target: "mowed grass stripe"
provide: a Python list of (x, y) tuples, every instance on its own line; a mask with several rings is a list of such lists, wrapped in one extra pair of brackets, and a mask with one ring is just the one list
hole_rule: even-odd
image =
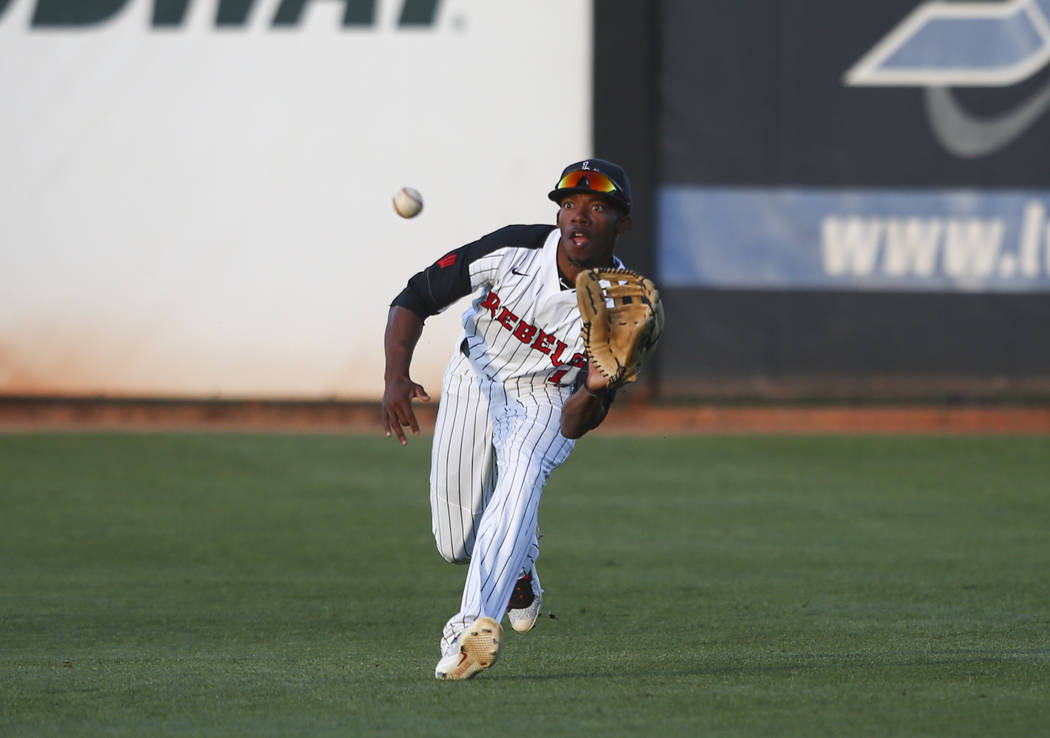
[(458, 605), (464, 569), (443, 563), (430, 538), (427, 442), (415, 438), (406, 449), (388, 439), (341, 435), (131, 434), (0, 434), (0, 735), (683, 735), (1045, 735), (1050, 724), (1050, 442), (1046, 437), (619, 437), (591, 435), (551, 478), (541, 508), (545, 616), (527, 636), (509, 630), (501, 662), (468, 684), (434, 681), (439, 629)]

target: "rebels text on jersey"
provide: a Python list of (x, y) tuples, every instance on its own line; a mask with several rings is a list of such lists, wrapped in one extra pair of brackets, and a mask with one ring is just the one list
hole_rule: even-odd
[(423, 319), (441, 312), (458, 299), (482, 290), (462, 316), (463, 331), (460, 346), (479, 374), (500, 382), (524, 381), (530, 384), (537, 380), (561, 386), (571, 386), (586, 361), (580, 332), (581, 321), (574, 287), (563, 284), (556, 262), (560, 230), (550, 225), (512, 225), (501, 229), (446, 254), (430, 266), (413, 276), (392, 304), (410, 309)]

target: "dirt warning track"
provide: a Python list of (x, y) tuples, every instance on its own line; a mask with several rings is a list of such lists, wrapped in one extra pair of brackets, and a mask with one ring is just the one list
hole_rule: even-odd
[[(628, 402), (616, 405), (599, 431), (605, 433), (672, 434), (691, 433), (1003, 433), (1050, 434), (1050, 405), (728, 405), (710, 404), (670, 405)], [(382, 415), (378, 403), (343, 401), (200, 399), (72, 398), (18, 396), (0, 398), (0, 430), (122, 430), (195, 429), (324, 432), (383, 433)], [(422, 433), (432, 431), (437, 402), (415, 404)]]

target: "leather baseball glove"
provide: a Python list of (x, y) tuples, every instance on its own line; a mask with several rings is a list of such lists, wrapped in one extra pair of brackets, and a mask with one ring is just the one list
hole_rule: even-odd
[(608, 379), (612, 387), (635, 381), (646, 358), (656, 345), (663, 331), (664, 313), (658, 290), (651, 280), (633, 271), (625, 269), (604, 268), (581, 271), (576, 280), (577, 299), (583, 321), (582, 334), (589, 360)]

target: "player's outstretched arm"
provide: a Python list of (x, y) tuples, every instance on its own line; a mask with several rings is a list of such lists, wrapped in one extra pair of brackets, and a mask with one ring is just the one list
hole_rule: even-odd
[(593, 367), (589, 367), (586, 379), (582, 384), (566, 401), (562, 408), (561, 423), (561, 432), (566, 438), (577, 439), (600, 424), (607, 414), (610, 399), (606, 394), (610, 392), (608, 379)]
[(427, 402), (431, 399), (422, 386), (412, 381), (409, 372), (413, 353), (423, 330), (423, 320), (410, 309), (394, 305), (389, 311), (384, 340), (386, 364), (384, 378), (383, 415), (386, 436), (396, 435), (402, 445), (408, 444), (403, 427), (410, 427), (414, 435), (419, 435), (419, 426), (412, 407), (412, 399), (417, 398)]

